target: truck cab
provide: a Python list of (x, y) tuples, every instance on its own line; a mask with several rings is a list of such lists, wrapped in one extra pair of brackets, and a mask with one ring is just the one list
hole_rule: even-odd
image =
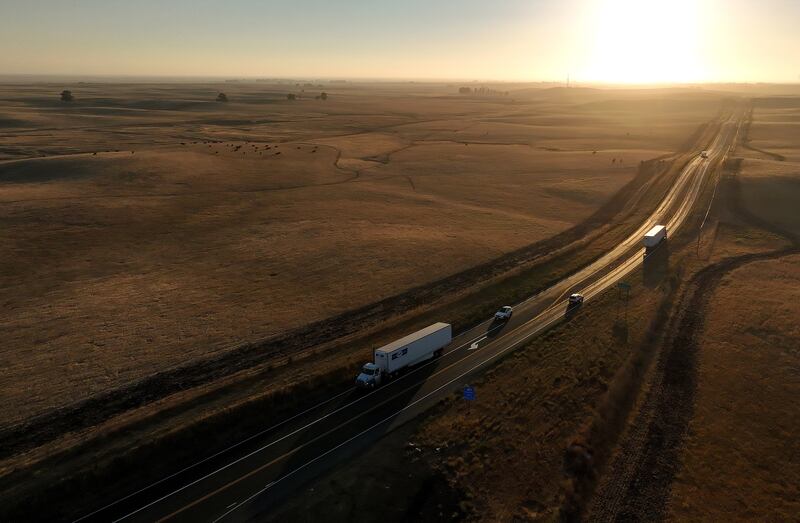
[(370, 389), (379, 386), (383, 380), (383, 373), (380, 367), (374, 363), (365, 363), (356, 379), (356, 387)]
[(373, 350), (373, 361), (363, 365), (355, 381), (356, 387), (362, 389), (373, 389), (387, 382), (407, 369), (441, 355), (444, 349), (452, 340), (452, 326), (446, 323), (438, 322)]

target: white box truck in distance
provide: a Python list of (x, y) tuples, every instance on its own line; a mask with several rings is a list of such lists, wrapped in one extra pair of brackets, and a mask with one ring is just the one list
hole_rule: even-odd
[(384, 383), (400, 371), (409, 366), (441, 355), (443, 348), (452, 341), (452, 329), (450, 324), (439, 322), (374, 350), (374, 358), (373, 362), (365, 364), (356, 379), (356, 386), (360, 388), (373, 388)]
[(664, 240), (666, 239), (666, 235), (667, 233), (665, 225), (656, 225), (647, 232), (644, 236), (643, 240), (643, 244), (646, 249), (651, 249), (655, 247)]

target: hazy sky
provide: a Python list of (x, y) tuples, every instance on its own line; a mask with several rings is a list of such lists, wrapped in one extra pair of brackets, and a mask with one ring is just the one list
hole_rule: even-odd
[(756, 81), (800, 82), (800, 0), (346, 0), (261, 1), (251, 0), (0, 0), (0, 74), (45, 74), (298, 77), (307, 78), (344, 77), (439, 79), (562, 80), (569, 74), (578, 81), (637, 82)]

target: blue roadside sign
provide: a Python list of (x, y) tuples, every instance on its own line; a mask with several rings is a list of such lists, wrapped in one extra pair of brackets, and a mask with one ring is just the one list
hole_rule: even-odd
[(630, 290), (631, 286), (629, 283), (622, 281), (620, 281), (617, 285), (618, 288), (625, 290)]
[(470, 386), (465, 386), (463, 390), (463, 395), (464, 399), (469, 401), (473, 401), (476, 399), (476, 395), (474, 387)]

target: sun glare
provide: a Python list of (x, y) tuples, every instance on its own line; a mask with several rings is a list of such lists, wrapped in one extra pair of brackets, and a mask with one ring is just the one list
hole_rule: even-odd
[(598, 0), (590, 31), (595, 37), (588, 42), (591, 47), (590, 58), (583, 71), (585, 80), (617, 83), (686, 82), (705, 80), (702, 64), (700, 26), (703, 16), (703, 2), (691, 0)]

